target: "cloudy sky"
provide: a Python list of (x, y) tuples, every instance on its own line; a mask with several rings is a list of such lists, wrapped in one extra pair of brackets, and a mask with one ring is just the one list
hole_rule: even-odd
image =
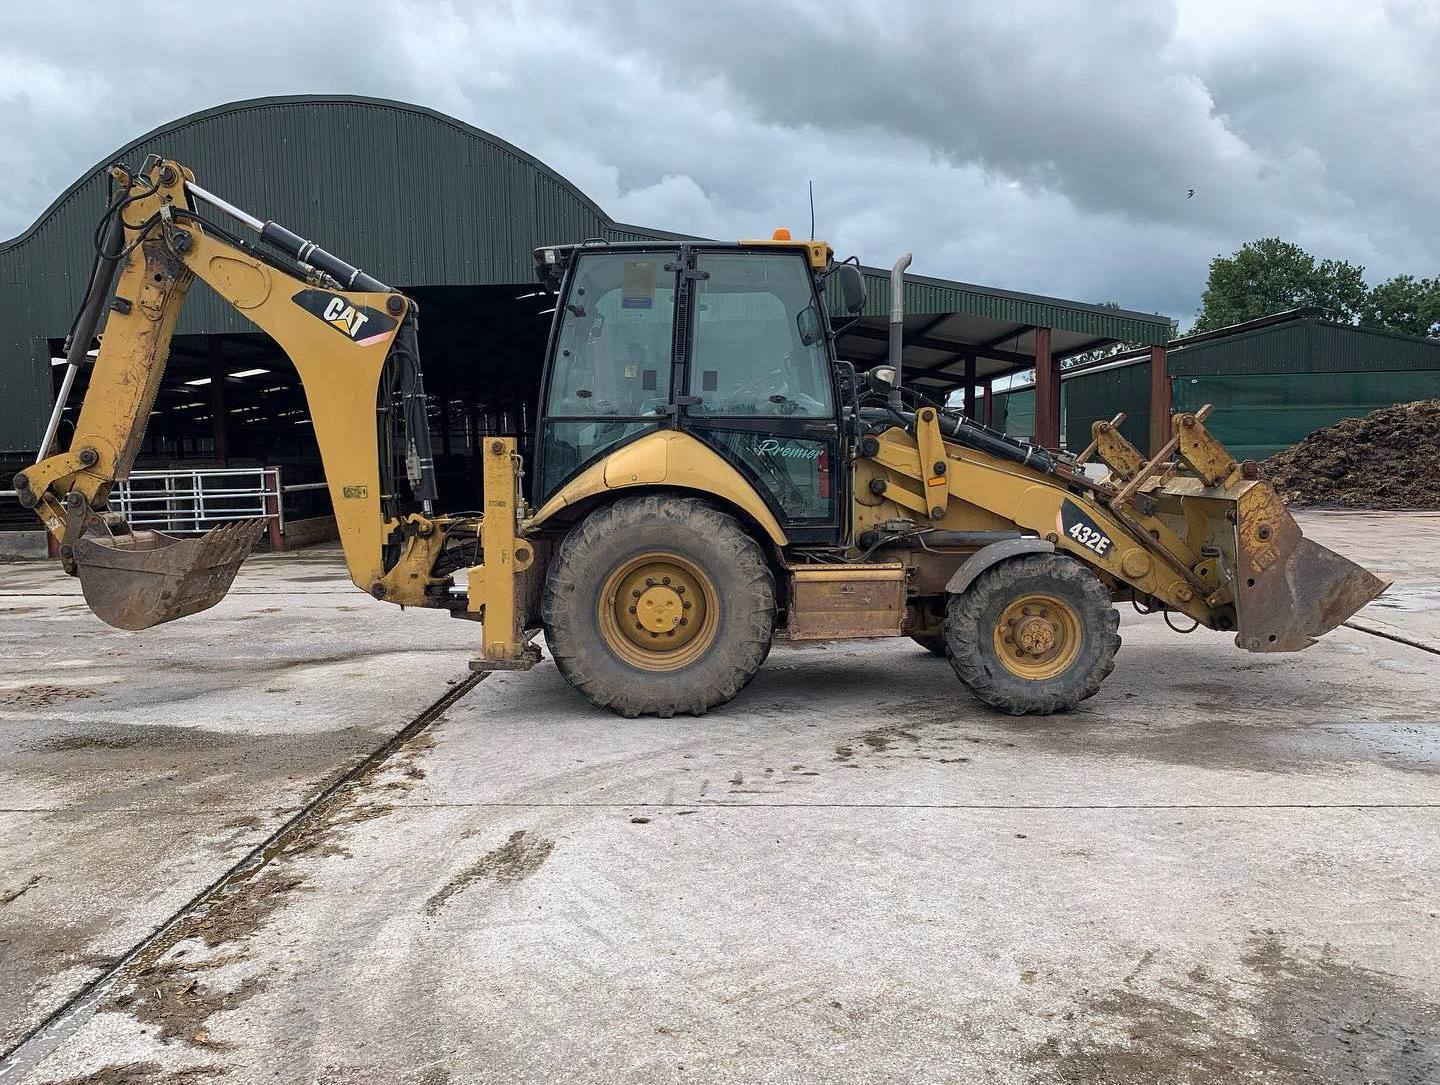
[(1258, 236), (1281, 235), (1318, 253), (1363, 263), (1371, 281), (1397, 273), (1440, 274), (1440, 0), (1093, 0), (851, 3), (846, 0), (735, 0), (706, 4), (649, 0), (489, 3), (379, 2), (96, 3), (60, 0), (6, 4), (0, 58), (0, 237), (19, 234), (74, 177), (133, 137), (179, 115), (234, 99), (277, 93), (341, 92), (397, 98), (438, 108), (512, 141), (561, 171), (619, 220), (723, 238), (807, 224), (806, 181), (815, 180), (819, 234), (870, 263), (887, 264), (904, 248), (915, 251), (913, 271), (1192, 318), (1210, 258)]

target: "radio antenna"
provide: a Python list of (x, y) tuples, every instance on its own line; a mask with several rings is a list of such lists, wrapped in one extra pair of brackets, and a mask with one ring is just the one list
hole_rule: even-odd
[(809, 182), (810, 223), (810, 231), (809, 236), (811, 240), (815, 240), (815, 210), (813, 188), (813, 178)]

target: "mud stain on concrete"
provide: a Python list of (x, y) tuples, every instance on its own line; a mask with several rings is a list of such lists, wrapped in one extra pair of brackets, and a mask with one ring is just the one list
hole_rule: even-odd
[(210, 1080), (226, 1072), (220, 1067), (206, 1066), (167, 1070), (153, 1059), (122, 1064), (112, 1064), (80, 1076), (48, 1081), (44, 1085), (187, 1085)]
[(1249, 1085), (1262, 1082), (1277, 1085), (1417, 1085), (1440, 1080), (1440, 1007), (1401, 987), (1392, 976), (1341, 962), (1328, 947), (1315, 956), (1290, 951), (1272, 931), (1252, 934), (1241, 961), (1245, 973), (1224, 979), (1202, 964), (1180, 974), (1141, 977), (1154, 963), (1142, 958), (1123, 982), (1107, 990), (1082, 991), (1062, 1020), (1070, 1022), (1025, 1054), (1022, 1061), (1037, 1085), (1152, 1085)]
[(455, 895), (479, 880), (490, 880), (499, 885), (508, 885), (524, 880), (539, 870), (554, 849), (555, 841), (524, 830), (514, 831), (505, 843), (487, 853), (448, 882), (425, 902), (424, 911), (427, 915), (434, 915)]
[(128, 1012), (133, 1018), (154, 1030), (154, 1034), (163, 1044), (178, 1040), (189, 1046), (225, 1050), (229, 1045), (211, 1037), (206, 1025), (212, 1014), (236, 1008), (263, 990), (263, 975), (251, 975), (227, 989), (201, 978), (201, 972), (218, 967), (221, 962), (210, 962), (198, 968), (189, 967), (180, 961), (170, 960), (153, 965), (140, 973), (126, 990), (113, 998), (106, 1008)]
[(913, 744), (918, 743), (919, 737), (914, 731), (892, 726), (870, 729), (859, 736), (861, 741), (872, 750), (883, 752), (889, 750), (894, 743), (902, 740)]
[(34, 684), (8, 690), (0, 691), (0, 709), (9, 709), (36, 710), (92, 697), (96, 695), (96, 690), (60, 686), (47, 684)]

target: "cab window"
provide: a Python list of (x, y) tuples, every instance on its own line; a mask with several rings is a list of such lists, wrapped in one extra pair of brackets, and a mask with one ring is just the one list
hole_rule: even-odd
[(581, 253), (565, 304), (547, 401), (549, 417), (657, 417), (669, 400), (675, 275), (663, 269), (674, 256), (664, 253)]
[(696, 266), (708, 275), (696, 281), (694, 331), (688, 392), (700, 402), (690, 408), (692, 415), (830, 417), (833, 411), (828, 355), (808, 265), (802, 252), (755, 253), (701, 253)]

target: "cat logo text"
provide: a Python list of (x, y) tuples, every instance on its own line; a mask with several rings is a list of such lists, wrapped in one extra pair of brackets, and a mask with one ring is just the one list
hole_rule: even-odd
[(295, 303), (359, 345), (365, 345), (386, 340), (396, 327), (396, 321), (384, 312), (368, 306), (352, 304), (345, 296), (324, 290), (307, 289), (299, 292), (292, 299)]
[(347, 332), (352, 339), (356, 338), (369, 318), (368, 314), (346, 303), (343, 298), (333, 297), (323, 313), (324, 318)]

